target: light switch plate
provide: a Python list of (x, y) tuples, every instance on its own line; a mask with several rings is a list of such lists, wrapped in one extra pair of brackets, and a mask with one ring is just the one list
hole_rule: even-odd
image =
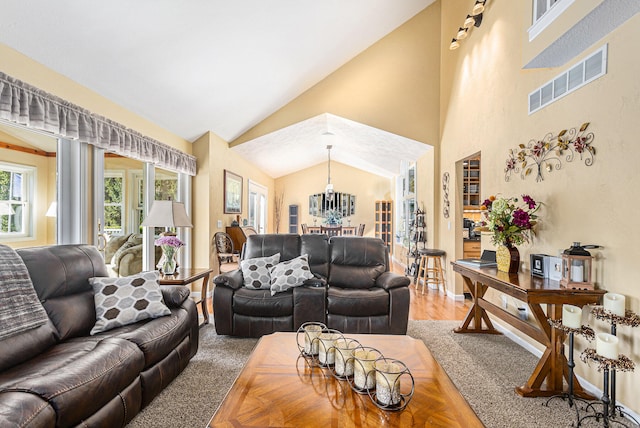
[(217, 228), (222, 228), (222, 220), (217, 220)]

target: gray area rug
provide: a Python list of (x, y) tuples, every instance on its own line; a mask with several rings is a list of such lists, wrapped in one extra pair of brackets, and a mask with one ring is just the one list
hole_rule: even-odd
[[(486, 426), (490, 428), (534, 427), (539, 428), (571, 427), (575, 419), (575, 413), (566, 402), (558, 399), (552, 401), (549, 407), (542, 406), (546, 399), (522, 398), (514, 392), (515, 386), (524, 384), (532, 372), (537, 362), (536, 357), (504, 336), (475, 334), (455, 334), (451, 330), (460, 324), (456, 321), (409, 321), (408, 335), (423, 341)], [(127, 426), (131, 428), (141, 427), (205, 427), (217, 408), (250, 354), (258, 340), (217, 336), (213, 325), (207, 325), (200, 330), (200, 350), (182, 374)], [(597, 422), (592, 419), (580, 425), (586, 427), (603, 426), (602, 421)]]

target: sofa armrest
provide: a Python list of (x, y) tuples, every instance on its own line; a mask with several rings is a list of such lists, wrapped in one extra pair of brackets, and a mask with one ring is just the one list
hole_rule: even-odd
[(168, 307), (172, 308), (180, 307), (184, 301), (188, 299), (190, 295), (190, 291), (187, 287), (181, 286), (161, 286), (162, 293), (164, 302)]
[(305, 280), (303, 284), (304, 286), (317, 287), (327, 287), (327, 279), (319, 275), (315, 274), (313, 278)]
[(388, 290), (395, 288), (404, 287), (408, 287), (412, 281), (408, 277), (400, 275), (396, 273), (392, 272), (386, 272), (377, 277), (375, 284), (378, 287)]
[(213, 282), (217, 286), (224, 286), (236, 290), (242, 287), (244, 283), (242, 272), (240, 269), (237, 269), (232, 271), (220, 274), (214, 277)]

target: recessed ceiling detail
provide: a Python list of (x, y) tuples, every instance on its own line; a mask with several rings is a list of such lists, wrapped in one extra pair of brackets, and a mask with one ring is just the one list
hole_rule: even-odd
[(231, 149), (275, 179), (327, 161), (327, 145), (332, 145), (331, 160), (384, 177), (392, 177), (399, 174), (401, 161), (415, 161), (430, 150), (432, 146), (354, 121), (327, 113), (297, 123), (233, 147)]

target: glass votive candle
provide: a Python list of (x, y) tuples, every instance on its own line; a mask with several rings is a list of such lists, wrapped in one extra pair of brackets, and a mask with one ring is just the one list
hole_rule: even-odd
[(384, 358), (380, 358), (374, 364), (375, 371), (376, 391), (375, 393), (378, 403), (384, 406), (396, 406), (400, 404), (401, 399), (400, 384), (401, 375), (406, 372), (407, 368), (402, 362), (395, 360), (391, 360)]
[(304, 353), (308, 355), (318, 355), (319, 349), (319, 344), (318, 337), (322, 332), (325, 328), (320, 324), (309, 323), (303, 326), (304, 336)]
[(334, 344), (336, 340), (342, 337), (342, 335), (339, 331), (330, 329), (322, 332), (317, 336), (318, 342), (318, 360), (320, 364), (326, 366), (333, 365), (335, 361), (335, 349)]
[(364, 347), (356, 349), (353, 354), (354, 360), (354, 368), (353, 383), (358, 390), (366, 390), (375, 388), (376, 384), (376, 380), (374, 372), (374, 364), (377, 359), (382, 357), (382, 353), (374, 348)]
[(354, 365), (353, 354), (355, 349), (361, 345), (357, 340), (348, 338), (340, 338), (334, 342), (335, 352), (335, 358), (334, 371), (337, 376), (342, 377), (348, 377), (353, 375), (354, 371)]

